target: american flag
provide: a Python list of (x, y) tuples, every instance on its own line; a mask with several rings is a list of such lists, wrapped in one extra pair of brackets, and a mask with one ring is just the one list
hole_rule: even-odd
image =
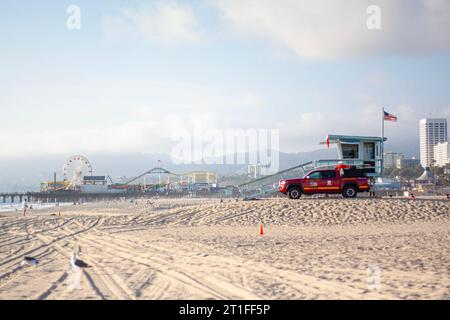
[(387, 121), (391, 121), (395, 122), (397, 121), (397, 117), (385, 111), (384, 112), (384, 120)]

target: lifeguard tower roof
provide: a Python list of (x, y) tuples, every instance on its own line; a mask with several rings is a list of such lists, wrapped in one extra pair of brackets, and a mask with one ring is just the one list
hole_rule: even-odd
[(325, 142), (320, 142), (320, 144), (324, 144), (331, 143), (336, 143), (340, 142), (345, 143), (368, 142), (376, 142), (387, 141), (387, 137), (381, 138), (383, 137), (365, 136), (356, 136), (342, 135), (338, 135), (330, 134), (329, 136), (328, 134)]

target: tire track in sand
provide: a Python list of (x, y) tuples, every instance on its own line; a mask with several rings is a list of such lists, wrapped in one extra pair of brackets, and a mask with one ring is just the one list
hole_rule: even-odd
[[(235, 284), (230, 284), (227, 279), (223, 279), (217, 276), (207, 275), (203, 271), (192, 272), (192, 265), (179, 264), (170, 259), (173, 254), (179, 255), (181, 252), (172, 252), (168, 257), (167, 252), (158, 255), (154, 250), (151, 254), (138, 253), (137, 247), (123, 243), (119, 244), (116, 237), (108, 236), (111, 238), (107, 241), (99, 238), (99, 242), (103, 244), (103, 248), (107, 247), (121, 257), (144, 265), (148, 267), (156, 267), (158, 272), (165, 272), (161, 275), (166, 276), (170, 275), (175, 280), (180, 281), (186, 285), (193, 286), (206, 292), (212, 294), (217, 298), (222, 299), (259, 299), (261, 298), (242, 287)], [(128, 252), (137, 252), (134, 256)], [(106, 234), (102, 233), (103, 237)], [(96, 242), (98, 242), (96, 237)]]
[[(200, 294), (206, 294), (217, 299), (230, 299), (238, 297), (243, 298), (238, 295), (236, 296), (235, 292), (239, 292), (246, 297), (252, 294), (247, 292), (241, 288), (233, 287), (233, 289), (227, 288), (230, 286), (219, 279), (206, 279), (206, 275), (194, 274), (187, 269), (176, 265), (173, 262), (162, 257), (155, 257), (154, 255), (138, 254), (130, 254), (131, 249), (136, 252), (136, 247), (125, 249), (121, 246), (116, 244), (111, 241), (104, 241), (98, 237), (94, 240), (86, 239), (78, 239), (92, 246), (103, 249), (103, 253), (107, 253), (111, 256), (119, 257), (130, 262), (140, 264), (157, 272), (161, 277), (168, 277), (174, 287), (178, 283), (196, 290)], [(255, 296), (252, 296), (253, 299), (259, 299)]]

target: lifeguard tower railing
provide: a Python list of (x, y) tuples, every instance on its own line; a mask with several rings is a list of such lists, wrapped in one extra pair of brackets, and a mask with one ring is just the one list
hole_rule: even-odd
[[(278, 184), (280, 180), (305, 176), (309, 171), (320, 168), (334, 167), (339, 163), (345, 164), (362, 168), (362, 167), (370, 169), (374, 168), (374, 166), (367, 166), (363, 160), (354, 160), (332, 159), (327, 160), (318, 160), (312, 161), (290, 168), (278, 172), (272, 175), (265, 176), (242, 184), (238, 186), (241, 196), (246, 200), (268, 196), (278, 193)], [(381, 164), (375, 162), (375, 168)]]

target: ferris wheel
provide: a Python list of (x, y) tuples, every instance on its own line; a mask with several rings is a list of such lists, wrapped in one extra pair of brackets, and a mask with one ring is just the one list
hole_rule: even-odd
[(91, 176), (93, 171), (91, 164), (87, 158), (78, 154), (77, 156), (73, 156), (68, 159), (63, 166), (63, 170), (64, 180), (68, 182), (70, 186), (77, 186), (81, 184), (84, 176)]

